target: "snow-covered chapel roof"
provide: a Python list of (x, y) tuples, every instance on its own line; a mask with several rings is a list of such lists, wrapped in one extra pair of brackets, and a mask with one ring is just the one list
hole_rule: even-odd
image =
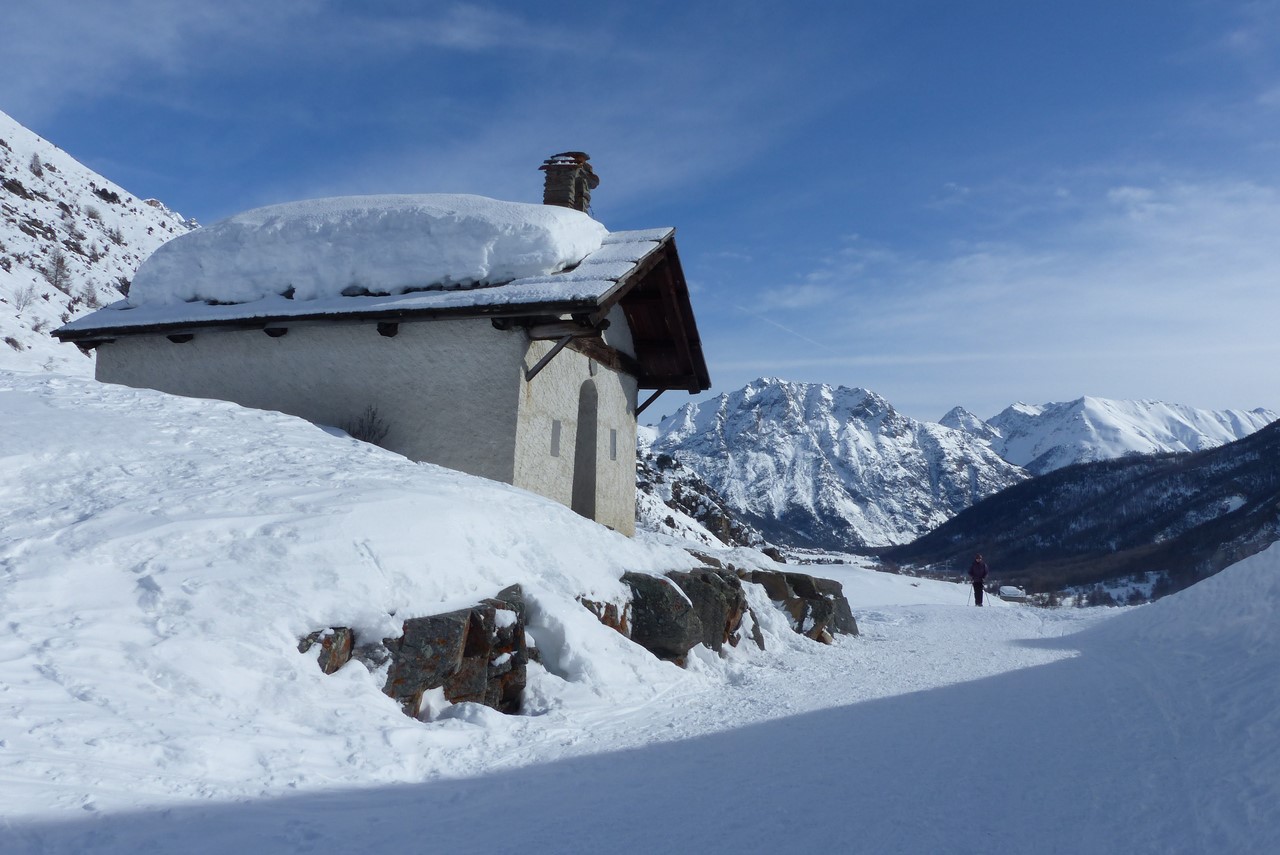
[(585, 213), (558, 206), (508, 202), (467, 195), (430, 194), (349, 197), (290, 203), (249, 211), (173, 240), (156, 251), (139, 269), (127, 298), (71, 322), (53, 332), (60, 340), (91, 347), (131, 334), (189, 334), (200, 330), (257, 328), (306, 321), (406, 321), (453, 317), (511, 318), (604, 312), (638, 288), (650, 296), (623, 305), (634, 333), (670, 344), (662, 350), (667, 367), (649, 373), (651, 383), (707, 388), (709, 383), (671, 228), (611, 233)]

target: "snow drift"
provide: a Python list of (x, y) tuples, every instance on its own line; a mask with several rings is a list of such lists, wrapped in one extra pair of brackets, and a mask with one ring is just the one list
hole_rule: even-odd
[[(627, 539), (529, 492), (407, 459), (288, 416), (64, 378), (0, 373), (0, 612), (0, 712), (7, 724), (0, 741), (0, 777), (42, 780), (56, 793), (59, 780), (83, 782), (86, 769), (111, 767), (123, 756), (147, 758), (152, 771), (120, 779), (95, 801), (145, 794), (259, 793), (307, 782), (416, 779), (426, 755), (432, 738), (380, 691), (385, 676), (355, 664), (328, 678), (296, 649), (299, 637), (328, 626), (348, 625), (366, 640), (397, 636), (404, 619), (472, 605), (510, 583), (522, 583), (530, 610), (530, 630), (547, 667), (530, 665), (529, 712), (546, 712), (578, 698), (620, 704), (648, 699), (682, 673), (601, 625), (573, 597), (622, 598), (621, 573), (688, 569), (694, 563), (683, 550)], [(45, 792), (48, 810), (81, 796)]]
[[(863, 634), (826, 647), (802, 639), (747, 585), (770, 644), (764, 653), (694, 651), (687, 671), (657, 660), (598, 623), (572, 595), (617, 593), (622, 569), (670, 570), (686, 553), (612, 534), (553, 503), (514, 489), (405, 460), (293, 418), (64, 378), (0, 375), (0, 795), (5, 805), (0, 851), (18, 853), (379, 851), (426, 839), (436, 848), (520, 852), (787, 851), (817, 835), (835, 847), (881, 852), (1266, 852), (1280, 847), (1280, 705), (1274, 676), (1280, 668), (1280, 547), (1274, 547), (1182, 593), (1140, 609), (1031, 609), (995, 600), (982, 609), (964, 607), (966, 587), (836, 565), (820, 569), (843, 582)], [(531, 669), (527, 716), (505, 716), (471, 704), (444, 709), (431, 724), (410, 720), (380, 690), (380, 676), (355, 663), (328, 677), (295, 648), (299, 634), (344, 620), (366, 633), (393, 633), (404, 618), (467, 604), (509, 582), (523, 583), (549, 670)]]
[(355, 294), (396, 294), (429, 287), (458, 288), (499, 284), (519, 278), (555, 273), (575, 264), (600, 246), (608, 230), (584, 213), (555, 206), (500, 201), (472, 195), (426, 194), (342, 197), (287, 203), (241, 213), (165, 245), (141, 266), (130, 292), (129, 303), (140, 306), (202, 300), (241, 303), (283, 293), (301, 301)]

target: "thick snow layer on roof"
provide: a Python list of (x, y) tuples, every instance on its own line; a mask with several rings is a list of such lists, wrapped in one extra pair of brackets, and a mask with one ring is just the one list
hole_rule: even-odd
[(464, 287), (498, 284), (521, 278), (554, 273), (576, 264), (602, 245), (608, 230), (584, 213), (560, 207), (500, 201), (472, 195), (431, 194), (342, 197), (288, 203), (248, 211), (165, 244), (143, 264), (133, 282), (128, 301), (137, 306), (199, 301), (242, 303), (288, 292), (294, 300), (314, 300), (355, 293), (396, 294), (431, 286)]
[(601, 248), (587, 255), (575, 268), (551, 275), (536, 275), (510, 281), (501, 286), (453, 290), (430, 290), (384, 296), (335, 296), (305, 300), (290, 299), (274, 294), (243, 303), (134, 303), (125, 299), (64, 325), (57, 333), (78, 334), (180, 325), (212, 324), (258, 320), (287, 320), (291, 318), (339, 317), (354, 313), (403, 312), (442, 312), (503, 307), (597, 303), (614, 288), (617, 282), (673, 233), (671, 228), (653, 230), (614, 232), (605, 237)]

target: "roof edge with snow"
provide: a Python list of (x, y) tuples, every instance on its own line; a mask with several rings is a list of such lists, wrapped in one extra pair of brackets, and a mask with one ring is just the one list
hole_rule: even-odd
[(710, 389), (709, 375), (671, 228), (612, 232), (574, 267), (555, 273), (518, 278), (504, 284), (458, 289), (435, 288), (382, 296), (340, 296), (300, 301), (277, 295), (240, 303), (183, 302), (133, 306), (122, 300), (64, 325), (51, 333), (61, 341), (91, 349), (127, 335), (178, 335), (320, 323), (393, 323), (472, 318), (513, 319), (566, 315), (586, 316), (598, 323), (614, 306), (621, 306), (630, 325), (636, 353), (635, 363), (626, 367), (638, 378), (640, 389), (683, 389), (693, 393)]

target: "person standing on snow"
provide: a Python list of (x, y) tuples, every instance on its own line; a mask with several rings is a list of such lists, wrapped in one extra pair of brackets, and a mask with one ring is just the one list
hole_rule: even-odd
[(970, 577), (973, 585), (975, 604), (980, 608), (983, 604), (983, 599), (984, 593), (983, 584), (988, 574), (988, 566), (980, 553), (975, 555), (975, 558), (968, 571)]

